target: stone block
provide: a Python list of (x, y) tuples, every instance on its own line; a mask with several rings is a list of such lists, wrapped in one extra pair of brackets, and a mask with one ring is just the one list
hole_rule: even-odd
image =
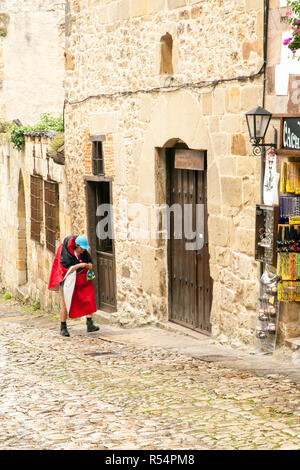
[(236, 134), (231, 136), (231, 153), (234, 155), (244, 156), (247, 155), (246, 144), (245, 136), (242, 134)]
[(16, 260), (16, 269), (19, 271), (26, 271), (27, 266), (25, 261), (21, 260)]
[(257, 13), (256, 28), (256, 32), (258, 37), (263, 37), (264, 31), (264, 14), (262, 9)]
[(209, 243), (220, 246), (227, 247), (229, 240), (229, 219), (221, 216), (209, 216), (208, 223)]
[(271, 66), (275, 65), (280, 64), (281, 60), (282, 41), (282, 36), (279, 34), (273, 37), (269, 38), (268, 39), (268, 67)]
[(233, 219), (234, 225), (240, 227), (251, 229), (254, 227), (255, 223), (255, 210), (254, 205), (252, 206), (244, 207)]
[(261, 11), (264, 7), (263, 2), (264, 4), (263, 0), (246, 0), (246, 10), (257, 10), (261, 9)]
[(128, 266), (124, 265), (122, 267), (122, 276), (126, 278), (130, 278), (130, 270)]
[(75, 68), (75, 59), (73, 55), (72, 55), (70, 51), (66, 50), (65, 53), (65, 70), (74, 70)]
[(259, 282), (257, 281), (243, 281), (243, 303), (246, 308), (250, 308), (251, 309), (256, 310), (258, 304), (259, 290)]
[(162, 263), (157, 260), (156, 255), (156, 249), (148, 247), (143, 247), (142, 268), (142, 284), (143, 290), (149, 294), (153, 294), (156, 295), (161, 296), (161, 289), (160, 280), (162, 267)]
[(236, 176), (236, 161), (235, 157), (228, 157), (224, 158), (218, 159), (218, 163), (220, 175), (223, 176)]
[(237, 294), (238, 294), (242, 293), (243, 289), (243, 283), (238, 276), (234, 275), (230, 270), (222, 269), (221, 271), (220, 269), (220, 274), (219, 278), (222, 283), (229, 289)]
[(148, 0), (148, 13), (151, 14), (155, 14), (165, 9), (165, 0)]
[(187, 6), (187, 0), (167, 0), (167, 5), (169, 9), (173, 9), (185, 6), (186, 4)]
[(218, 116), (210, 116), (208, 119), (209, 128), (209, 132), (212, 133), (218, 133), (220, 130), (220, 117)]
[(121, 0), (118, 4), (118, 9), (117, 13), (118, 15), (118, 19), (122, 21), (128, 19), (130, 16), (130, 0)]
[(238, 252), (247, 254), (249, 256), (254, 256), (254, 251), (255, 233), (254, 229), (237, 228), (235, 234), (235, 238), (233, 246), (233, 249)]
[(253, 179), (247, 177), (243, 179), (243, 204), (249, 204), (247, 203), (254, 204), (254, 195), (255, 187)]
[(143, 16), (147, 14), (147, 0), (131, 0), (131, 15), (132, 17)]
[(239, 87), (233, 87), (226, 90), (226, 111), (229, 113), (239, 113), (241, 108), (240, 89)]
[(241, 91), (241, 103), (242, 111), (248, 111), (256, 107), (261, 104), (262, 100), (262, 95), (263, 87), (261, 86), (250, 86), (246, 87), (243, 87)]
[(219, 170), (215, 162), (208, 170), (207, 174), (208, 194), (208, 198), (209, 204), (213, 204), (219, 207), (220, 207), (221, 203), (220, 194), (220, 183)]
[(300, 311), (298, 303), (294, 302), (288, 303), (282, 302), (280, 309), (280, 316), (281, 320), (285, 323), (289, 323), (296, 322), (300, 323)]
[(213, 114), (216, 115), (223, 115), (225, 112), (225, 89), (219, 88), (217, 88), (213, 93), (212, 97), (213, 103)]
[(107, 22), (110, 23), (115, 23), (118, 19), (118, 4), (114, 2), (107, 5), (106, 14), (107, 12)]
[(227, 133), (217, 133), (219, 134), (214, 134), (210, 137), (212, 137), (212, 141), (213, 151), (214, 156), (221, 156), (223, 157), (229, 154), (229, 137)]
[(262, 39), (256, 39), (258, 40), (252, 42), (246, 41), (244, 42), (242, 46), (243, 58), (244, 60), (248, 60), (249, 59), (252, 52), (257, 54), (258, 56), (262, 57), (263, 51), (263, 43)]
[(267, 67), (266, 70), (266, 92), (269, 94), (275, 94), (275, 66), (271, 66), (273, 67)]
[(211, 115), (212, 113), (212, 93), (202, 94), (202, 111), (203, 115)]
[(241, 116), (239, 115), (225, 115), (223, 119), (220, 122), (220, 130), (226, 132), (233, 134), (240, 132), (241, 128)]
[(242, 203), (242, 179), (239, 177), (233, 178), (235, 177), (221, 177), (221, 187), (222, 199), (223, 205), (236, 206), (240, 206)]
[(215, 249), (215, 256), (216, 264), (223, 267), (230, 267), (231, 265), (231, 251), (229, 248), (217, 247)]

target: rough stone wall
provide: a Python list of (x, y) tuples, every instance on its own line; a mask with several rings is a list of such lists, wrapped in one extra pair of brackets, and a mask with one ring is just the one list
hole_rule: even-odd
[(0, 4), (0, 119), (8, 120), (19, 119), (24, 123), (32, 123), (37, 121), (41, 113), (47, 112), (57, 115), (62, 113), (64, 97), (63, 81), (64, 75), (64, 51), (65, 37), (64, 33), (65, 13), (65, 0), (2, 0)]
[[(30, 231), (31, 227), (30, 220), (31, 215), (30, 186), (30, 176), (35, 172), (46, 180), (48, 176), (48, 165), (46, 155), (51, 139), (44, 137), (27, 137), (23, 151), (18, 151), (9, 143), (7, 134), (0, 134), (0, 177), (1, 181), (0, 194), (1, 225), (0, 238), (0, 269), (1, 286), (13, 293), (17, 293), (18, 288), (33, 300), (39, 298), (42, 308), (47, 308), (57, 313), (60, 302), (59, 294), (51, 292), (47, 289), (50, 272), (54, 256), (46, 247), (45, 240), (45, 219), (44, 196), (43, 197), (43, 221), (41, 227), (41, 243), (32, 240)], [(64, 167), (49, 160), (49, 175), (50, 179), (59, 183), (59, 212), (60, 240), (71, 232), (71, 221), (69, 208), (67, 200), (67, 189), (68, 185), (66, 180)], [(22, 281), (18, 274), (25, 269), (27, 273)], [(20, 214), (20, 202), (23, 207)], [(35, 154), (35, 163), (32, 155)]]
[[(263, 77), (259, 76), (250, 81), (234, 81), (211, 88), (186, 88), (170, 92), (134, 92), (157, 87), (254, 74), (260, 70), (263, 62), (263, 0), (200, 1), (188, 0), (121, 0), (117, 1), (69, 0), (67, 4), (66, 34), (67, 64), (65, 82), (67, 99), (71, 102), (86, 101), (66, 106), (66, 170), (70, 184), (69, 189), (73, 232), (87, 232), (83, 176), (89, 169), (87, 163), (87, 136), (101, 134), (112, 137), (115, 174), (113, 186), (114, 214), (115, 227), (124, 220), (121, 201), (126, 200), (127, 204), (139, 202), (151, 211), (152, 204), (164, 202), (165, 192), (164, 168), (165, 156), (163, 149), (170, 140), (181, 139), (191, 148), (208, 150), (208, 193), (210, 270), (214, 281), (212, 316), (213, 335), (235, 343), (252, 341), (252, 330), (258, 294), (258, 269), (254, 260), (254, 206), (259, 200), (259, 163), (252, 156), (243, 112), (262, 104)], [(124, 239), (118, 235), (115, 241), (117, 279), (118, 320), (123, 324), (132, 323), (140, 324), (168, 318), (167, 242), (158, 240), (140, 239), (136, 240)], [(160, 39), (168, 32), (173, 37), (173, 76), (160, 75)], [(111, 165), (112, 153), (104, 155), (104, 166)], [(132, 94), (117, 93), (133, 90)], [(87, 97), (101, 95), (97, 99)]]

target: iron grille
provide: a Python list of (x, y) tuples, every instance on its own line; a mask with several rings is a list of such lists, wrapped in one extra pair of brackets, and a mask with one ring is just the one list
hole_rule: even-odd
[(43, 181), (41, 177), (31, 175), (30, 185), (31, 205), (31, 239), (40, 243), (40, 237), (42, 218), (42, 185)]
[(104, 174), (103, 153), (102, 145), (102, 141), (95, 141), (93, 142), (92, 153), (92, 171), (93, 175), (102, 175)]
[(58, 183), (50, 181), (44, 181), (44, 188), (45, 210), (45, 222), (46, 242), (46, 246), (51, 252), (55, 253), (56, 249), (56, 238), (59, 238), (59, 194)]

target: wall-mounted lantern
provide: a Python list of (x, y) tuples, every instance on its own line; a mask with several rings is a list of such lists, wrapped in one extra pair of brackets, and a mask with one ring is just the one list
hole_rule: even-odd
[(250, 140), (253, 146), (253, 153), (257, 156), (261, 155), (262, 148), (268, 147), (271, 148), (276, 148), (276, 145), (272, 143), (270, 144), (265, 144), (264, 141), (265, 137), (272, 115), (270, 112), (259, 106), (253, 110), (249, 111), (245, 114), (247, 122)]

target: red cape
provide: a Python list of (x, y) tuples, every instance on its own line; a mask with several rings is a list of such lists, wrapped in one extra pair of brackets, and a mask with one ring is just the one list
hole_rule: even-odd
[[(92, 313), (96, 312), (97, 308), (95, 300), (94, 286), (92, 280), (87, 281), (86, 278), (88, 268), (76, 273), (76, 281), (69, 313), (69, 318), (75, 318), (92, 314)], [(53, 262), (49, 280), (48, 289), (58, 291), (60, 283), (62, 282), (69, 268), (62, 267), (60, 260), (63, 244), (60, 244)], [(74, 254), (74, 239), (71, 239), (68, 244), (68, 248), (71, 253)]]

